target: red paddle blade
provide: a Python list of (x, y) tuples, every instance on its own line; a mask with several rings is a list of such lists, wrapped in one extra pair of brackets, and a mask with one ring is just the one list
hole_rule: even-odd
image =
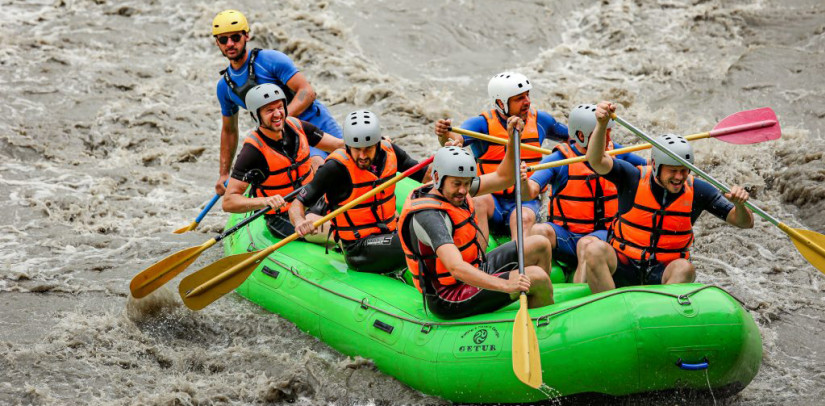
[(774, 112), (770, 107), (756, 109), (738, 112), (727, 117), (718, 123), (710, 133), (711, 136), (726, 142), (734, 144), (752, 144), (781, 138), (781, 130), (780, 125)]

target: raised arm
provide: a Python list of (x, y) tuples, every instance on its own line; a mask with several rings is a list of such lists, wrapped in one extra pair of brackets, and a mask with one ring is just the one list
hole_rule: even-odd
[(475, 195), (477, 196), (505, 189), (513, 185), (515, 180), (514, 158), (514, 140), (520, 139), (513, 134), (514, 130), (522, 131), (525, 123), (517, 116), (512, 116), (507, 120), (508, 141), (505, 156), (495, 172), (485, 174), (480, 176), (479, 188)]
[(725, 193), (724, 195), (730, 202), (734, 204), (734, 208), (730, 210), (726, 219), (726, 222), (740, 228), (752, 228), (754, 224), (753, 212), (745, 206), (745, 202), (749, 199), (749, 193), (743, 188), (739, 186), (732, 186), (729, 193)]
[(435, 127), (435, 134), (437, 135), (440, 145), (444, 146), (446, 142), (450, 140), (454, 140), (456, 144), (452, 144), (460, 147), (463, 146), (463, 137), (456, 133), (449, 131), (452, 125), (451, 123), (451, 119), (441, 119), (436, 122)]
[(606, 130), (610, 119), (610, 115), (615, 112), (616, 106), (612, 103), (604, 101), (597, 105), (596, 113), (597, 124), (590, 138), (586, 155), (588, 163), (597, 174), (604, 175), (611, 171), (613, 165), (613, 158), (605, 152), (606, 138)]

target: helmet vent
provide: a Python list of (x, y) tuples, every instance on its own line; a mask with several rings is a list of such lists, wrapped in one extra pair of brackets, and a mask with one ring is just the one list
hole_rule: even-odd
[(520, 82), (518, 85), (519, 88), (522, 88), (523, 86), (522, 82), (521, 84)]
[(464, 166), (460, 166), (462, 165), (458, 166), (458, 170), (461, 172), (465, 171), (464, 170)]
[(365, 139), (367, 142), (371, 141), (371, 137), (370, 136), (366, 136), (368, 137), (365, 137)]
[(691, 159), (691, 155), (690, 154), (686, 154), (685, 159), (689, 160)]
[(472, 165), (470, 168), (470, 171), (474, 171), (475, 169), (474, 165), (473, 167)]
[(267, 99), (269, 98), (269, 94), (267, 93), (262, 96), (266, 99)]
[(359, 139), (358, 137), (354, 137), (353, 140), (353, 141), (357, 143), (358, 141), (359, 143)]

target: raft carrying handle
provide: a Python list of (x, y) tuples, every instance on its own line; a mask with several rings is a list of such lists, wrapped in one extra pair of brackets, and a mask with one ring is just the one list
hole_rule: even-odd
[(373, 324), (373, 327), (377, 328), (389, 334), (391, 334), (394, 329), (394, 327), (393, 326), (376, 319)]
[(684, 370), (703, 370), (708, 369), (709, 363), (707, 357), (704, 357), (702, 362), (694, 364), (684, 363), (681, 358), (677, 361), (676, 366)]

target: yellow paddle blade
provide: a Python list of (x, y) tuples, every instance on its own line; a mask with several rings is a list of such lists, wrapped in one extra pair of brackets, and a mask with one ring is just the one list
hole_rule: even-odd
[(821, 272), (825, 273), (825, 235), (806, 229), (790, 229), (796, 231), (796, 233), (788, 233), (793, 243), (802, 255), (806, 259), (816, 268)]
[(193, 230), (198, 227), (198, 222), (192, 222), (192, 223), (186, 226), (176, 230), (172, 233), (178, 234), (182, 234)]
[(180, 251), (169, 256), (147, 268), (134, 277), (130, 284), (130, 290), (133, 297), (138, 298), (144, 297), (152, 292), (179, 274), (195, 261), (203, 251), (215, 244), (216, 240), (212, 239), (201, 245), (188, 248)]
[(542, 383), (541, 359), (535, 329), (527, 309), (527, 300), (526, 295), (520, 294), (520, 307), (518, 312), (514, 321), (513, 330), (512, 359), (514, 372), (518, 379), (529, 386), (538, 389)]
[(192, 290), (204, 284), (231, 268), (239, 264), (250, 257), (257, 255), (259, 251), (244, 253), (225, 257), (194, 273), (184, 278), (179, 285), (179, 293), (185, 305), (192, 310), (200, 310), (242, 284), (245, 279), (256, 269), (262, 258), (243, 267), (232, 271), (234, 272), (231, 276), (206, 290), (202, 293), (197, 295), (187, 296)]

